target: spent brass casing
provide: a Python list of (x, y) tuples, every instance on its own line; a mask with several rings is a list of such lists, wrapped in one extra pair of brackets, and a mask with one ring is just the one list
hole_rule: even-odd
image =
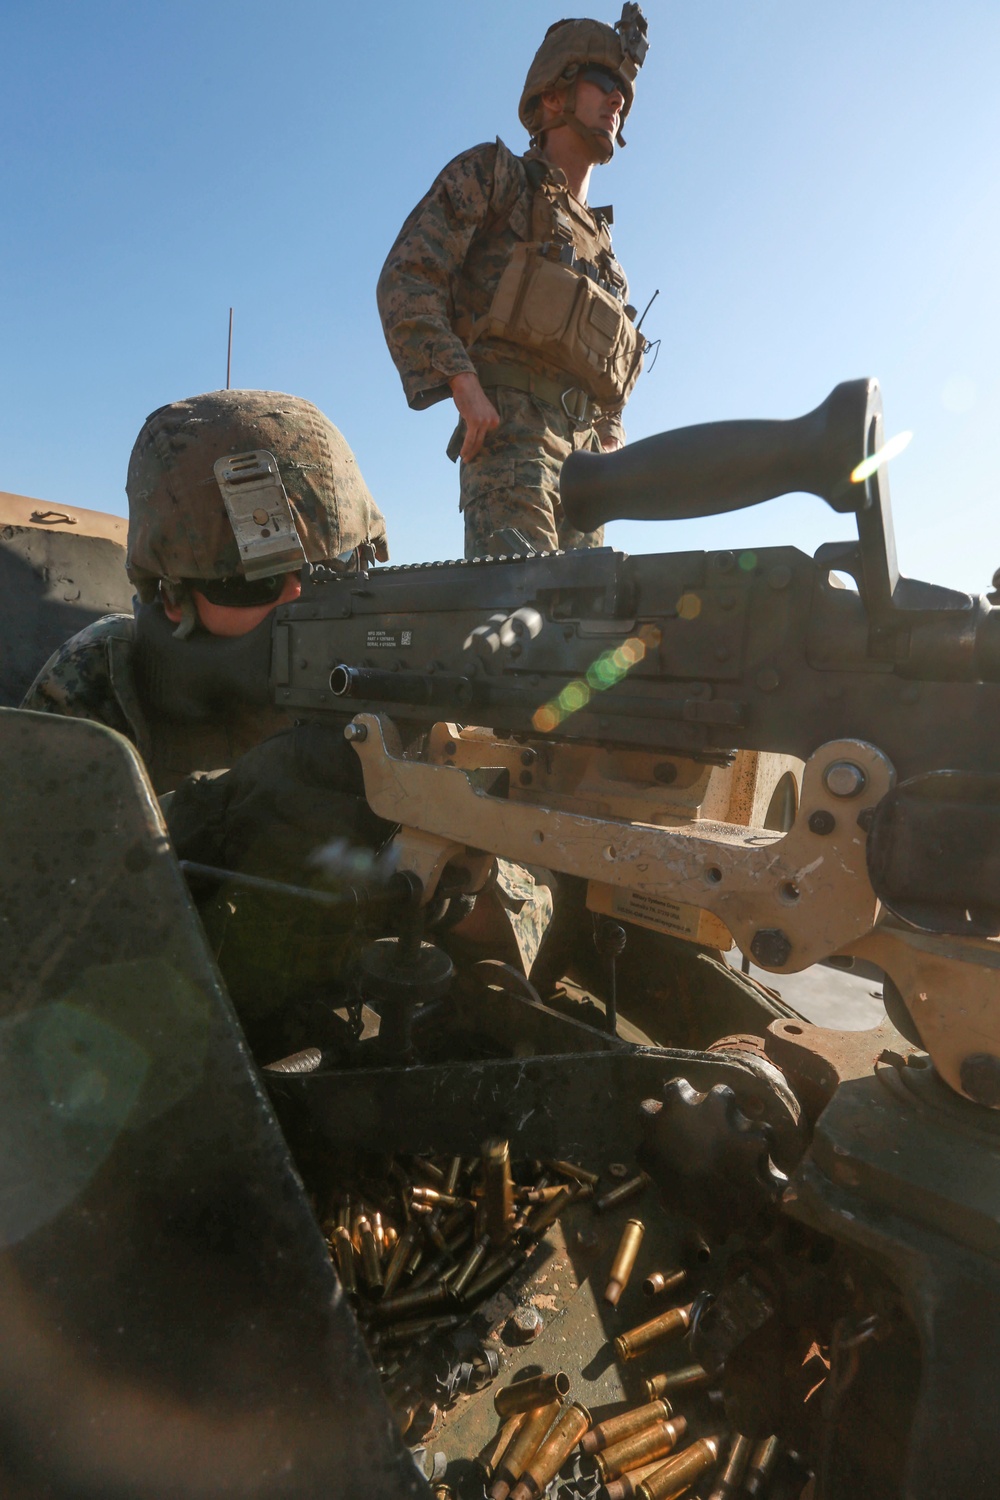
[(641, 1431), (659, 1421), (668, 1419), (672, 1414), (671, 1406), (666, 1400), (658, 1399), (605, 1420), (593, 1427), (581, 1441), (581, 1451), (588, 1455), (597, 1453), (621, 1441), (632, 1434)]
[(449, 1291), (446, 1283), (441, 1279), (416, 1289), (409, 1289), (390, 1298), (384, 1298), (379, 1305), (377, 1316), (379, 1322), (389, 1322), (440, 1306), (448, 1299)]
[(570, 1177), (581, 1183), (595, 1186), (599, 1180), (599, 1174), (590, 1171), (574, 1163), (563, 1160), (550, 1160), (544, 1164), (559, 1174)]
[(434, 1163), (424, 1158), (416, 1157), (413, 1161), (413, 1170), (422, 1175), (431, 1183), (437, 1186), (443, 1185), (445, 1181), (445, 1172)]
[(460, 1200), (450, 1193), (431, 1187), (426, 1187), (415, 1185), (412, 1189), (412, 1202), (417, 1203), (428, 1204), (434, 1207), (454, 1209), (460, 1205)]
[(345, 1294), (352, 1297), (357, 1295), (358, 1289), (353, 1246), (348, 1229), (344, 1226), (338, 1225), (333, 1234), (333, 1246), (340, 1280)]
[(654, 1344), (686, 1332), (690, 1324), (692, 1304), (682, 1307), (671, 1308), (658, 1316), (620, 1335), (614, 1342), (620, 1360), (627, 1361), (636, 1357)]
[(345, 1228), (349, 1233), (351, 1224), (351, 1199), (350, 1194), (346, 1194), (341, 1201), (337, 1217), (337, 1226)]
[(509, 1237), (513, 1216), (513, 1183), (511, 1175), (509, 1145), (508, 1140), (488, 1140), (483, 1147), (483, 1166), (487, 1232), (494, 1245), (503, 1245)]
[(560, 1401), (568, 1394), (570, 1382), (567, 1373), (561, 1371), (550, 1374), (536, 1375), (499, 1389), (494, 1393), (494, 1407), (499, 1417), (506, 1419), (519, 1411), (534, 1410), (556, 1400)]
[(595, 1460), (601, 1477), (605, 1482), (616, 1478), (643, 1463), (670, 1453), (686, 1430), (686, 1421), (682, 1416), (658, 1421), (638, 1432), (632, 1434), (595, 1455)]
[(488, 1482), (492, 1478), (500, 1462), (527, 1418), (527, 1413), (520, 1411), (503, 1423), (498, 1433), (478, 1454), (475, 1461)]
[(514, 1197), (517, 1201), (535, 1206), (549, 1203), (565, 1190), (565, 1184), (556, 1184), (530, 1188), (515, 1189)]
[(536, 1240), (540, 1238), (576, 1197), (580, 1189), (579, 1183), (565, 1188), (558, 1196), (542, 1207), (528, 1219), (524, 1233), (529, 1239)]
[(648, 1173), (641, 1172), (634, 1177), (622, 1183), (595, 1199), (595, 1207), (599, 1214), (629, 1201), (643, 1192), (650, 1180)]
[(713, 1436), (701, 1439), (670, 1459), (640, 1483), (637, 1493), (641, 1500), (668, 1500), (689, 1486), (703, 1473), (717, 1462), (720, 1447), (719, 1439)]
[(540, 1446), (560, 1409), (559, 1401), (553, 1401), (528, 1413), (524, 1422), (507, 1451), (497, 1465), (496, 1476), (489, 1493), (492, 1500), (505, 1500)]
[(490, 1242), (487, 1235), (476, 1241), (471, 1250), (449, 1283), (452, 1295), (460, 1300), (477, 1274), (488, 1252)]
[(693, 1364), (671, 1372), (658, 1374), (644, 1381), (649, 1400), (706, 1385), (710, 1380), (710, 1375), (701, 1365)]
[(550, 1431), (521, 1475), (510, 1500), (537, 1500), (557, 1473), (590, 1425), (590, 1413), (577, 1401), (563, 1407)]
[(523, 1250), (516, 1248), (486, 1263), (479, 1274), (466, 1288), (464, 1302), (469, 1303), (476, 1302), (501, 1285), (517, 1268), (525, 1258)]
[(746, 1471), (745, 1488), (747, 1496), (757, 1496), (764, 1493), (768, 1480), (778, 1458), (780, 1447), (778, 1438), (773, 1435), (758, 1442), (754, 1448)]
[(635, 1500), (638, 1484), (646, 1477), (662, 1466), (662, 1460), (658, 1459), (630, 1471), (600, 1487), (597, 1493), (597, 1500)]
[(414, 1290), (443, 1276), (451, 1265), (456, 1252), (464, 1248), (472, 1233), (471, 1225), (466, 1225), (445, 1241), (443, 1251), (413, 1276), (410, 1288)]
[(609, 1274), (609, 1278), (603, 1298), (612, 1306), (617, 1306), (621, 1295), (628, 1283), (645, 1233), (645, 1227), (642, 1221), (637, 1219), (629, 1219), (626, 1223)]
[(376, 1240), (372, 1227), (367, 1217), (361, 1216), (357, 1223), (363, 1277), (370, 1296), (380, 1299), (384, 1292), (384, 1281), (381, 1263)]
[(387, 1346), (405, 1343), (430, 1335), (449, 1331), (458, 1325), (461, 1320), (458, 1316), (449, 1314), (437, 1317), (415, 1318), (392, 1324), (379, 1331), (380, 1343)]
[(710, 1500), (734, 1500), (739, 1493), (744, 1475), (753, 1449), (753, 1440), (749, 1437), (738, 1432), (733, 1435), (725, 1464), (713, 1488)]
[(456, 1156), (451, 1159), (445, 1179), (444, 1189), (447, 1194), (454, 1195), (456, 1190), (462, 1167), (462, 1160), (461, 1156)]
[(387, 1298), (392, 1294), (399, 1282), (406, 1268), (420, 1233), (419, 1221), (411, 1219), (407, 1224), (394, 1249), (384, 1276), (384, 1293)]
[(653, 1272), (645, 1278), (642, 1284), (643, 1294), (652, 1297), (674, 1289), (683, 1284), (687, 1277), (687, 1272), (682, 1269), (669, 1272)]

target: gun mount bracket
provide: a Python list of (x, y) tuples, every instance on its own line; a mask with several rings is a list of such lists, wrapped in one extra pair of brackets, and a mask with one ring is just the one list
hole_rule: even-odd
[[(878, 908), (866, 867), (866, 835), (854, 819), (838, 818), (833, 833), (818, 835), (809, 827), (816, 810), (836, 812), (841, 802), (823, 780), (831, 764), (855, 766), (860, 789), (853, 805), (875, 806), (894, 784), (893, 768), (879, 749), (860, 741), (838, 740), (821, 747), (805, 765), (799, 814), (788, 833), (705, 819), (672, 827), (580, 813), (561, 807), (489, 796), (465, 768), (406, 759), (392, 749), (400, 740), (391, 720), (382, 715), (362, 714), (354, 721), (368, 731), (352, 745), (362, 764), (367, 799), (376, 814), (402, 826), (396, 847), (400, 867), (417, 869), (429, 899), (446, 863), (492, 854), (701, 908), (719, 918), (746, 954), (761, 931), (781, 931), (788, 945), (767, 950), (774, 972), (796, 972), (838, 951), (872, 929)], [(497, 750), (486, 730), (478, 742), (483, 767), (496, 764)]]

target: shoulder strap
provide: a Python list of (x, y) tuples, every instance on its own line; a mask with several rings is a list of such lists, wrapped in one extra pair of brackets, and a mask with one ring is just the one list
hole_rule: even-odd
[(529, 168), (535, 165), (516, 155), (497, 137), (493, 193), (491, 197), (490, 213), (483, 227), (484, 233), (495, 234), (510, 225), (520, 237), (526, 238), (531, 222), (530, 207), (535, 184), (530, 179)]
[(150, 760), (151, 740), (147, 720), (141, 706), (134, 674), (135, 621), (133, 616), (119, 615), (110, 619), (104, 636), (110, 680), (116, 696), (133, 733), (135, 744), (144, 761)]

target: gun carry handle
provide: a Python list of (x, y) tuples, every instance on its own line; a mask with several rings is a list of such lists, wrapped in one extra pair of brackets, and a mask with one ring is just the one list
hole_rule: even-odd
[(836, 512), (859, 512), (871, 504), (866, 483), (851, 483), (850, 474), (880, 443), (882, 403), (877, 380), (865, 379), (840, 383), (818, 408), (793, 421), (735, 420), (689, 426), (643, 439), (610, 455), (578, 451), (565, 460), (560, 483), (563, 511), (572, 526), (586, 533), (611, 520), (690, 519), (747, 507), (792, 492), (808, 492), (822, 497)]

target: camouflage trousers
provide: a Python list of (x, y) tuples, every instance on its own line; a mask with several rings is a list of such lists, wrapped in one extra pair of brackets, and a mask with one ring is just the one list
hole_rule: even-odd
[(460, 464), (461, 506), (465, 522), (465, 557), (501, 554), (510, 550), (495, 538), (498, 531), (506, 527), (516, 528), (540, 551), (603, 546), (603, 528), (586, 534), (571, 527), (563, 515), (559, 492), (559, 476), (564, 460), (577, 449), (600, 451), (600, 442), (592, 426), (580, 429), (563, 412), (531, 395), (502, 385), (486, 390), (501, 416), (500, 428), (489, 434), (480, 453), (470, 462)]

